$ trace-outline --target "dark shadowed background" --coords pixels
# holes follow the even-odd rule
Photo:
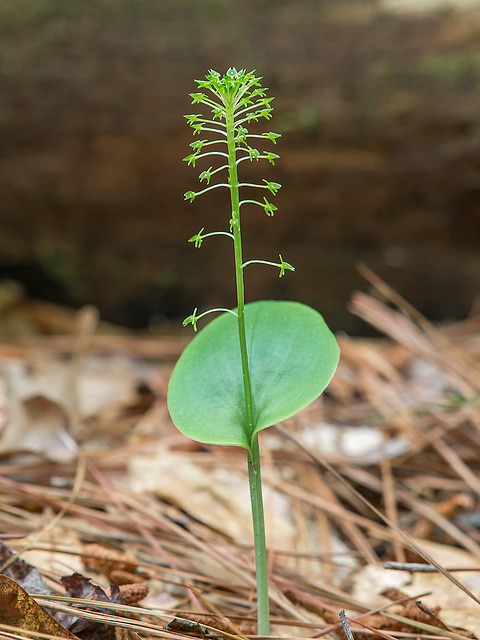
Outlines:
[[[0,130],[0,278],[19,280],[30,296],[77,306],[88,302],[97,305],[104,318],[134,328],[159,325],[188,315],[194,307],[235,305],[229,242],[221,237],[208,240],[199,251],[185,241],[202,227],[214,231],[228,227],[229,211],[225,192],[203,196],[190,205],[182,200],[184,191],[196,188],[198,171],[181,162],[193,137],[182,115],[194,111],[187,95],[210,67],[223,72],[230,66],[257,70],[276,99],[274,118],[261,127],[283,134],[275,150],[282,155],[276,166],[243,164],[245,177],[268,177],[284,185],[274,201],[279,210],[271,220],[258,209],[244,210],[245,257],[272,260],[280,253],[298,269],[281,279],[269,267],[252,267],[246,272],[247,299],[269,298],[298,299],[322,311],[333,328],[359,334],[365,327],[345,310],[352,289],[370,286],[356,271],[356,262],[363,261],[432,320],[465,317],[480,290],[480,7],[474,2],[469,8],[441,7],[413,13],[392,10],[393,0],[66,0],[2,0],[0,7]]]

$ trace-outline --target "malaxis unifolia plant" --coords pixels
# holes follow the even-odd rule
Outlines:
[[[194,114],[185,116],[195,135],[207,136],[191,143],[192,152],[184,160],[195,168],[197,161],[212,160],[212,165],[198,175],[205,188],[185,193],[185,199],[191,201],[214,189],[227,189],[230,195],[230,213],[225,230],[208,232],[202,228],[189,241],[199,248],[205,239],[219,235],[226,236],[232,244],[235,269],[237,305],[235,309],[213,309],[199,314],[197,307],[183,324],[192,324],[196,332],[199,319],[212,312],[223,312],[201,330],[183,352],[172,373],[168,390],[168,406],[173,421],[179,430],[187,436],[202,443],[240,446],[246,448],[253,523],[257,585],[258,634],[269,635],[268,577],[258,435],[260,431],[295,414],[318,397],[331,380],[339,360],[339,347],[319,312],[303,304],[284,301],[259,301],[245,304],[244,285],[244,269],[254,264],[270,265],[279,268],[279,277],[295,269],[279,255],[279,261],[243,260],[240,210],[259,208],[268,216],[273,216],[277,208],[268,200],[282,185],[265,179],[257,183],[241,182],[238,175],[242,162],[264,160],[274,164],[279,155],[256,147],[255,143],[276,143],[279,135],[271,132],[249,133],[248,124],[272,117],[271,101],[255,73],[230,68],[223,76],[212,69],[202,80],[195,81],[201,91],[190,94],[193,104],[205,105],[212,115]],[[260,192],[260,198],[250,195]]]

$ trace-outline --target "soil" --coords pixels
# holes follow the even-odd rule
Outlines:
[[[94,303],[106,319],[132,327],[158,326],[189,314],[194,307],[234,306],[230,247],[218,238],[196,250],[185,241],[202,227],[212,231],[228,226],[228,206],[220,193],[183,203],[183,193],[197,184],[197,172],[180,161],[193,138],[181,114],[192,112],[187,94],[210,67],[223,71],[230,65],[258,70],[275,99],[274,119],[265,126],[283,135],[276,149],[282,157],[275,167],[251,165],[244,176],[273,178],[284,185],[275,201],[278,211],[273,219],[244,209],[246,258],[274,259],[279,253],[298,270],[280,280],[270,268],[253,267],[247,274],[247,298],[297,299],[319,308],[334,328],[361,334],[365,326],[345,310],[352,290],[369,286],[356,270],[356,263],[365,262],[432,320],[465,317],[474,303],[480,287],[480,113],[477,106],[480,77],[480,8],[448,9],[413,14],[391,13],[375,0],[245,0],[241,3],[225,0],[72,0],[60,4],[52,0],[3,0],[0,9],[0,47],[2,96],[0,100],[1,154],[0,277],[22,281],[29,295],[75,305]]]

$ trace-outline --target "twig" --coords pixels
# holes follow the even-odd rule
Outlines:
[[[339,617],[341,621],[343,629],[347,638],[347,640],[354,640],[354,637],[350,629],[348,621],[346,617],[346,615],[345,610],[341,610],[339,613]]]

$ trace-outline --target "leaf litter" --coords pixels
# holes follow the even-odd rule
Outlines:
[[[6,336],[0,344],[2,380],[0,399],[0,559],[1,569],[0,637],[34,637],[125,638],[248,637],[256,634],[254,561],[242,449],[230,447],[216,448],[187,441],[171,424],[166,407],[166,390],[171,369],[185,345],[185,338],[142,336],[105,330],[91,308],[72,315],[73,334]],[[262,434],[267,528],[268,532],[273,634],[282,637],[343,637],[344,628],[338,614],[344,609],[354,638],[480,638],[480,478],[480,314],[474,310],[464,322],[435,327],[365,267],[360,267],[373,292],[353,294],[350,309],[384,336],[366,339],[338,336],[342,353],[339,368],[325,396],[297,416]],[[50,306],[41,317],[58,312]]]

